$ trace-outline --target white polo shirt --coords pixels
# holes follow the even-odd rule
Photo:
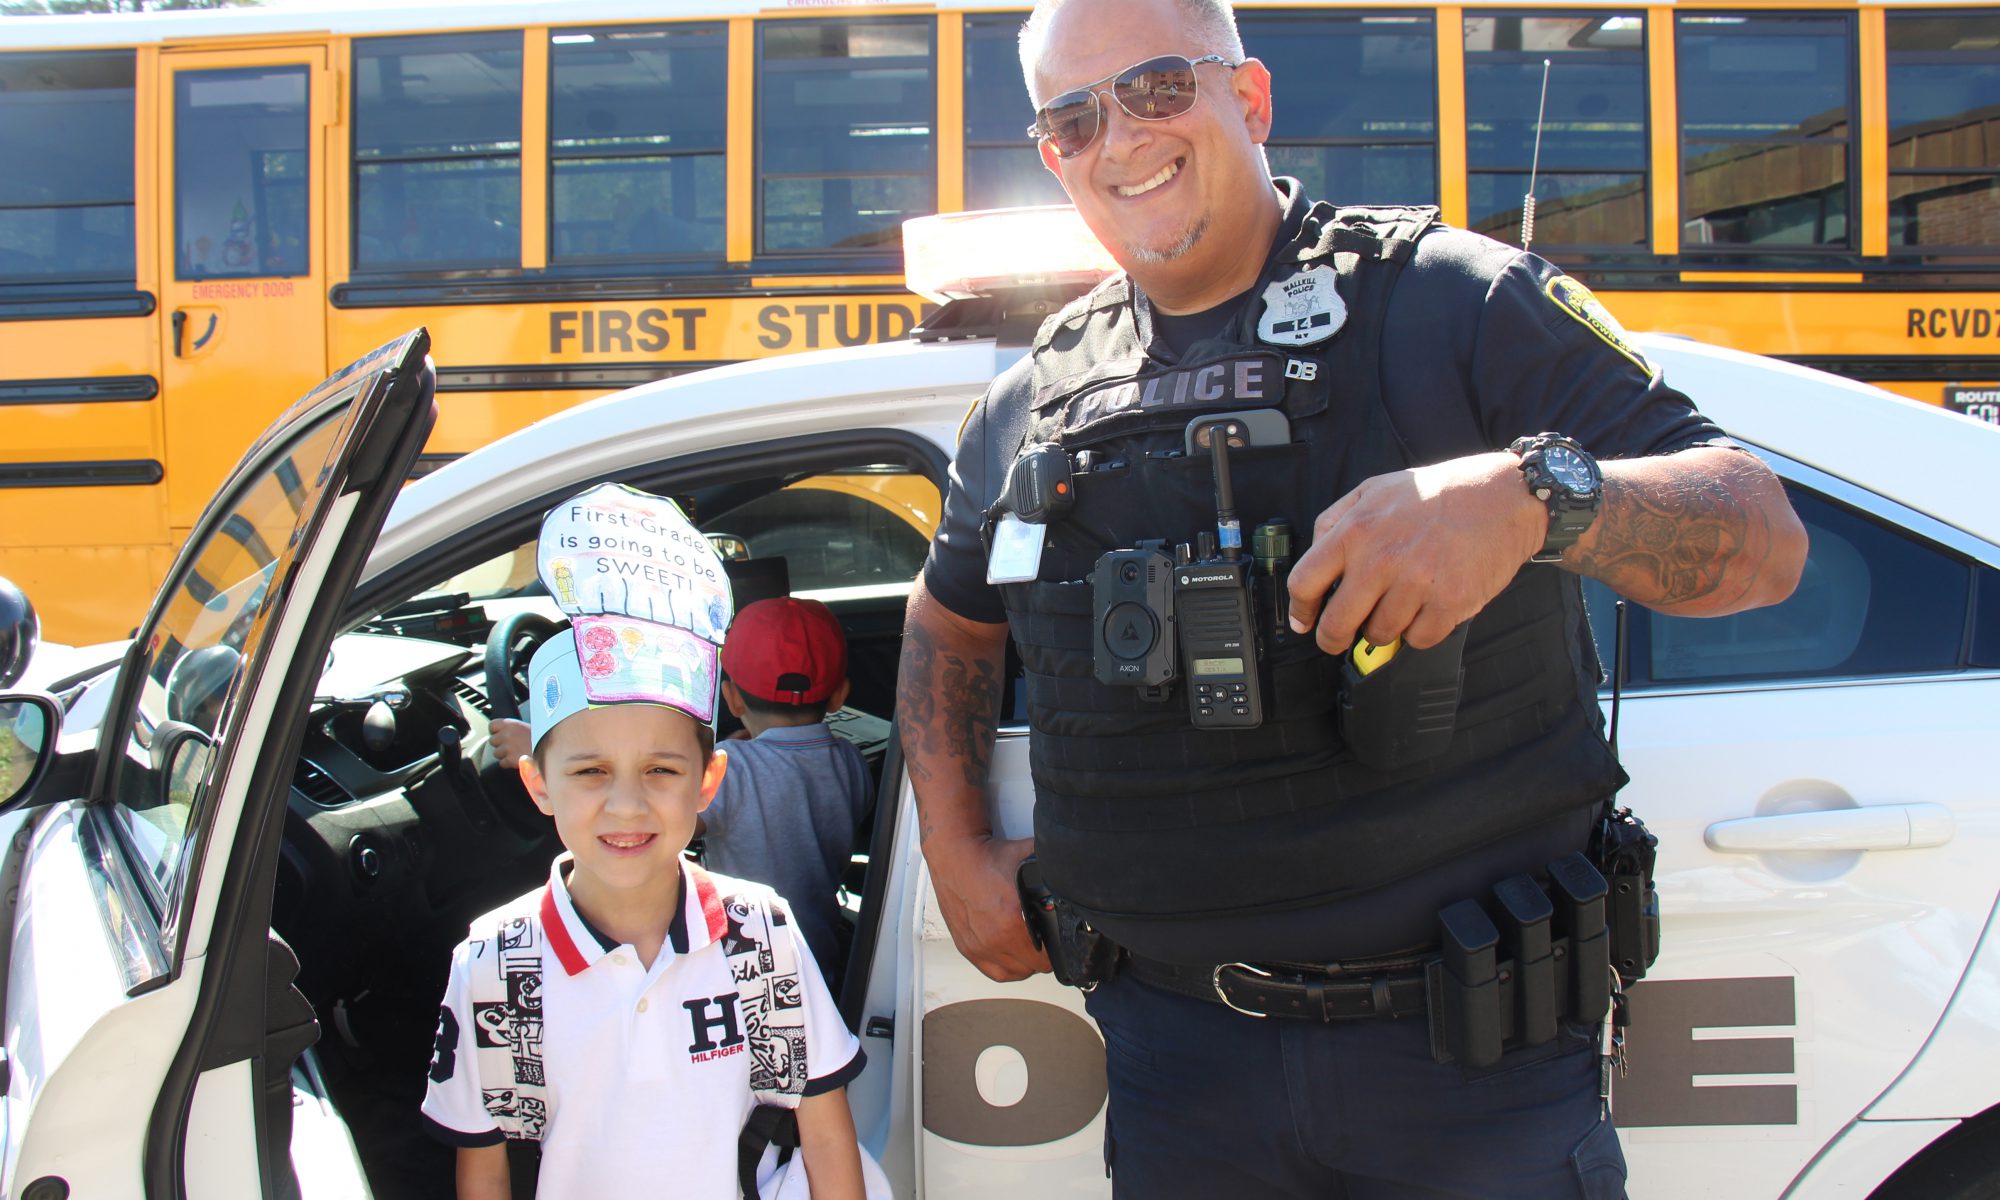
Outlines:
[[[570,855],[558,857],[538,904],[542,928],[542,1045],[549,1113],[543,1133],[538,1195],[553,1199],[670,1194],[731,1200],[738,1196],[735,1143],[755,1103],[750,1087],[750,1058],[734,1010],[736,990],[720,939],[728,930],[721,900],[735,882],[682,861],[682,900],[662,950],[648,971],[630,945],[612,945],[577,914],[564,884]],[[469,939],[455,949],[422,1113],[432,1135],[455,1146],[494,1145],[505,1139],[483,1103],[470,994]],[[795,922],[777,927],[793,940],[805,994],[808,1096],[842,1088],[860,1073],[864,1060],[858,1041],[845,1026]]]

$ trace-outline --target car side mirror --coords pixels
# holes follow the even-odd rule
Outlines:
[[[56,742],[61,729],[62,708],[54,698],[40,692],[11,692],[0,696],[0,811],[17,807],[28,800],[47,773],[56,756]]]
[[[155,727],[151,751],[154,769],[166,780],[168,802],[180,807],[192,807],[205,780],[213,753],[213,737],[199,726],[169,719]]]

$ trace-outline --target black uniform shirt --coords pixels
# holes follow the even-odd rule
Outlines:
[[[1548,431],[1566,433],[1601,460],[1656,455],[1726,439],[1685,397],[1613,345],[1545,292],[1548,282],[1562,273],[1539,257],[1467,231],[1440,227],[1421,238],[1391,297],[1382,349],[1384,402],[1398,431],[1420,463],[1504,448],[1516,437]],[[985,558],[978,531],[1022,442],[1028,363],[1024,358],[999,377],[968,417],[952,467],[942,518],[923,576],[929,593],[962,617],[991,624],[1006,620],[999,590],[985,582]],[[1204,313],[1169,320],[1154,345],[1166,359],[1187,330],[1205,330]],[[1464,445],[1468,405],[1483,439],[1480,445]],[[1288,229],[1303,207],[1295,198]],[[1237,296],[1217,309],[1231,309],[1245,298]]]
[[[1504,448],[1516,437],[1550,430],[1566,434],[1602,460],[1665,454],[1700,444],[1729,444],[1720,431],[1633,352],[1597,332],[1548,290],[1561,273],[1540,258],[1467,231],[1439,228],[1422,236],[1390,299],[1381,354],[1384,407],[1414,462],[1427,463]],[[1184,923],[1178,934],[1190,961],[1210,962],[1259,953],[1254,946],[1316,944],[1332,957],[1361,957],[1416,945],[1432,937],[1436,909],[1516,871],[1529,869],[1582,846],[1594,813],[1587,807],[1502,839],[1405,880],[1332,903],[1249,919],[1228,914]],[[987,584],[979,527],[1024,439],[1030,362],[1024,357],[1001,375],[967,417],[924,577],[928,592],[961,616],[991,624],[1007,619],[998,588]],[[1220,330],[1242,302],[1254,303],[1260,285],[1206,313],[1157,321],[1147,352],[1160,361],[1174,361],[1176,350]],[[1278,181],[1289,204],[1279,243],[1289,242],[1305,209],[1294,182]],[[1121,930],[1101,913],[1099,926],[1115,939]]]

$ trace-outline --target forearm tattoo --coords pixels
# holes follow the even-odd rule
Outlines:
[[[1663,476],[1639,482],[1607,475],[1593,539],[1574,548],[1569,566],[1642,603],[1673,604],[1709,599],[1730,600],[1749,593],[1772,543],[1769,517],[1760,505],[1745,503],[1729,474],[1693,464],[1673,464]]]
[[[942,761],[957,760],[967,787],[985,788],[998,719],[999,666],[991,660],[940,650],[933,634],[915,622],[906,629],[901,672],[898,683],[897,719],[907,768],[916,782],[929,782]]]

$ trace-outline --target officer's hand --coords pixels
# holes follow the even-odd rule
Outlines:
[[[1326,510],[1315,520],[1312,543],[1289,576],[1291,627],[1300,634],[1316,626],[1316,643],[1329,654],[1345,653],[1359,633],[1377,646],[1401,638],[1415,650],[1434,646],[1493,599],[1546,540],[1547,510],[1526,488],[1516,456],[1503,450],[1370,478]]]
[[[991,835],[951,838],[939,831],[926,840],[923,847],[941,913],[959,951],[986,976],[997,981],[1015,981],[1051,969],[1046,953],[1036,948],[1029,936],[1016,881],[1019,865],[1033,850],[1033,839],[1000,839]]]
[[[500,718],[490,722],[488,747],[496,764],[509,769],[514,768],[521,757],[533,753],[530,726],[526,722],[514,719]]]

